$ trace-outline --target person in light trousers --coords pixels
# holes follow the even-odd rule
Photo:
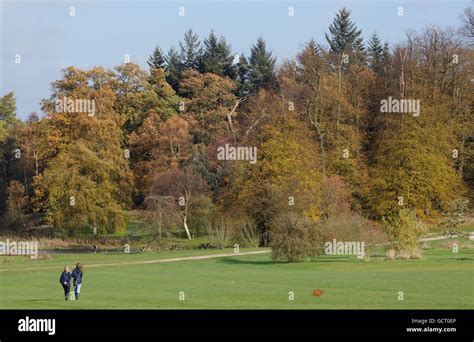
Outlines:
[[[83,265],[79,263],[77,263],[75,268],[72,272],[73,283],[74,287],[75,297],[77,301],[79,298],[80,293],[82,284],[83,274]]]

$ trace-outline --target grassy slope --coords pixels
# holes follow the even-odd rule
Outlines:
[[[58,270],[0,272],[0,308],[149,308],[274,308],[278,309],[301,308],[307,309],[370,308],[474,308],[474,249],[463,249],[455,256],[450,250],[434,248],[425,251],[423,260],[394,261],[390,262],[374,258],[368,263],[354,258],[325,256],[308,263],[287,264],[270,262],[269,255],[257,255],[157,264],[91,268],[86,270],[81,301],[65,302],[62,298],[62,290],[58,281],[61,266],[80,260],[85,263],[103,263],[124,260],[183,256],[195,254],[208,254],[209,251],[190,251],[123,255],[119,254],[53,255],[53,260],[27,260],[0,263],[0,268],[57,266]],[[326,292],[320,297],[312,297],[311,292],[318,287]],[[185,291],[186,301],[178,301],[178,291]],[[404,291],[405,301],[397,301],[397,291]],[[288,301],[288,291],[295,291],[295,301]]]

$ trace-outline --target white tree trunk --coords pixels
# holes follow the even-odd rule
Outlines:
[[[188,239],[189,240],[191,240],[192,239],[187,225],[187,218],[188,217],[184,216],[183,221],[184,228],[186,232]]]

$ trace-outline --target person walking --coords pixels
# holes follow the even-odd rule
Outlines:
[[[77,263],[75,268],[72,272],[72,278],[75,280],[73,281],[75,296],[76,300],[80,299],[79,298],[80,293],[82,284],[83,272],[83,266],[81,263]]]
[[[64,269],[62,273],[61,272],[60,280],[59,280],[64,290],[65,297],[65,301],[69,299],[70,288],[71,274],[68,267],[64,267]]]

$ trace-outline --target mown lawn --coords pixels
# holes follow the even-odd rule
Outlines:
[[[194,251],[130,254],[54,254],[52,260],[32,260],[16,257],[0,257],[0,270],[12,269],[16,271],[0,272],[0,309],[28,308],[71,309],[101,308],[110,309],[155,309],[159,308],[184,309],[210,309],[214,308],[233,309],[368,309],[372,308],[413,309],[437,308],[442,309],[458,308],[463,309],[474,308],[474,249],[461,249],[457,255],[448,249],[433,248],[423,251],[423,259],[387,261],[373,257],[369,263],[355,258],[332,256],[322,256],[310,262],[289,264],[272,262],[268,254],[229,257],[214,259],[140,265],[93,267],[87,269],[87,264],[93,264],[217,253],[223,251]],[[82,296],[79,301],[65,302],[58,279],[63,265],[73,265],[77,260],[86,264]],[[314,289],[321,289],[325,292],[319,298],[312,295]],[[403,292],[404,301],[397,300],[399,290]],[[294,301],[288,300],[290,290],[294,293]],[[179,300],[180,291],[184,292],[184,300]],[[42,266],[43,270],[24,270]]]

